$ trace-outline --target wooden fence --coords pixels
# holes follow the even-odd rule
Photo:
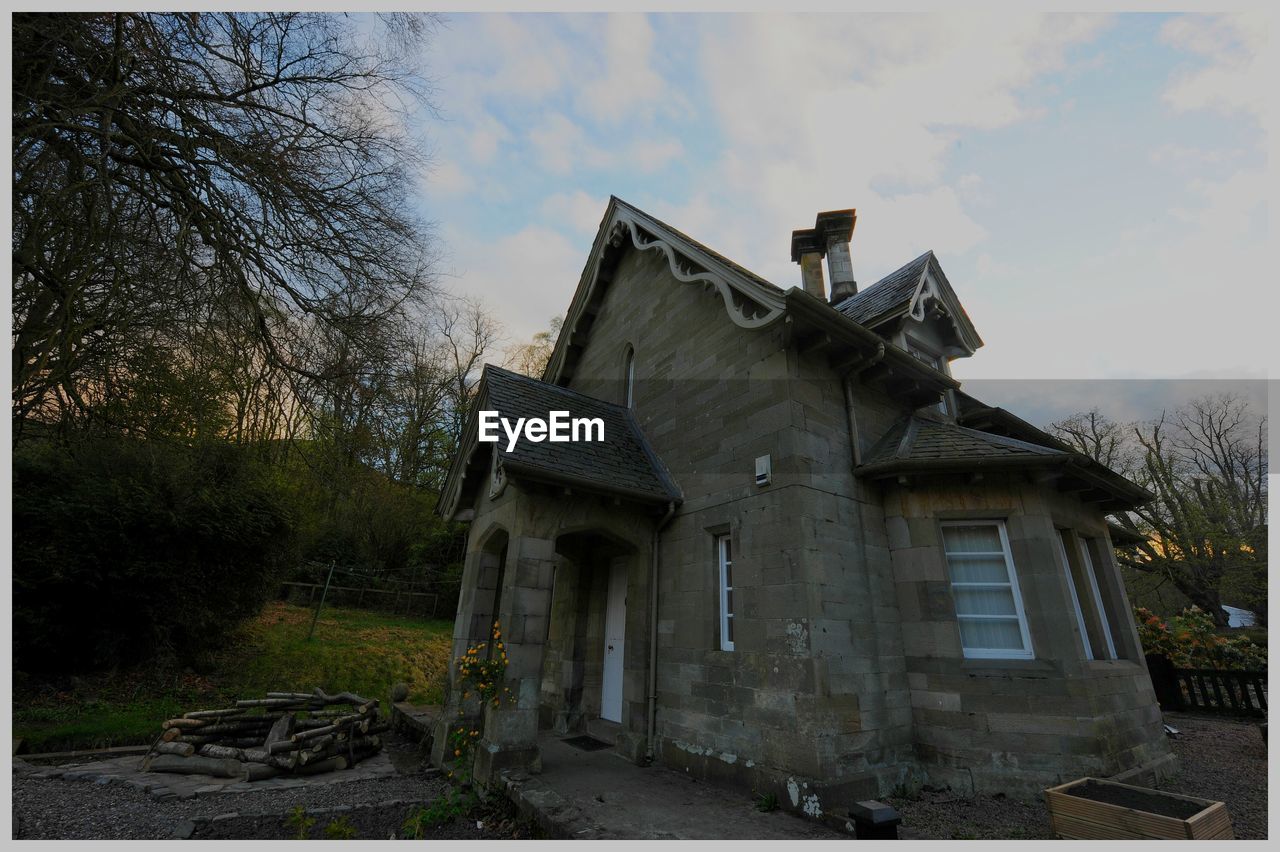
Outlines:
[[[1267,707],[1267,672],[1230,670],[1176,668],[1166,658],[1152,655],[1147,657],[1148,666],[1158,701],[1163,709],[1217,713],[1265,718]]]
[[[410,591],[398,589],[384,589],[330,585],[325,602],[327,606],[345,606],[378,610],[395,614],[414,615],[427,618],[453,617],[452,611],[442,613],[440,596],[434,593]],[[284,582],[282,586],[282,599],[314,609],[320,599],[324,589],[324,583]]]
[[[1267,706],[1267,675],[1265,671],[1243,671],[1200,669],[1175,669],[1175,676],[1186,709],[1249,716],[1265,717]]]

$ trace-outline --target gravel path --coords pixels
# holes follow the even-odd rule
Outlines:
[[[234,812],[242,814],[283,814],[297,805],[317,809],[401,801],[430,801],[445,791],[446,781],[404,768],[401,774],[341,783],[246,793],[218,793],[185,800],[159,800],[124,784],[35,778],[15,771],[13,790],[14,837],[33,839],[167,839],[182,821]],[[1267,751],[1255,723],[1169,713],[1165,719],[1182,733],[1171,742],[1179,760],[1180,774],[1162,787],[1167,790],[1226,802],[1237,839],[1267,838]],[[915,799],[888,799],[903,815],[904,836],[941,839],[1052,838],[1044,803],[985,796],[970,799],[948,791],[925,793]]]
[[[1172,742],[1179,764],[1180,774],[1162,787],[1170,791],[1224,802],[1232,819],[1236,839],[1265,839],[1267,835],[1267,750],[1256,723],[1175,713],[1165,713],[1166,722],[1182,732]]]
[[[949,790],[937,792],[922,792],[918,798],[908,799],[893,797],[887,799],[902,815],[901,837],[909,839],[1053,839],[1046,808],[1042,801],[1025,802],[1000,796],[978,796],[970,798]]]
[[[432,800],[447,786],[441,778],[414,774],[282,790],[205,795],[189,800],[156,801],[148,794],[120,783],[100,784],[56,778],[45,779],[14,777],[13,797],[14,839],[165,839],[171,837],[177,824],[194,817],[210,817],[230,812],[245,814],[283,814],[299,804],[309,809],[330,808],[341,805],[375,804],[393,800]]]
[[[1160,788],[1226,803],[1237,839],[1265,839],[1267,835],[1267,750],[1255,722],[1165,712],[1165,721],[1182,732],[1171,743],[1178,760],[1179,774]],[[1053,839],[1046,809],[1042,800],[1026,802],[1000,797],[980,796],[970,799],[950,791],[922,793],[917,799],[893,798],[886,799],[903,815],[903,837],[926,839]]]

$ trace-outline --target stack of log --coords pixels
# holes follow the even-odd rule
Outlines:
[[[345,769],[379,752],[382,744],[380,734],[389,729],[391,724],[379,719],[377,699],[371,700],[346,692],[330,695],[318,688],[311,693],[270,692],[262,699],[239,700],[233,708],[193,711],[163,723],[163,731],[144,760],[142,768],[155,772],[199,774],[253,781],[285,774],[303,775]]]

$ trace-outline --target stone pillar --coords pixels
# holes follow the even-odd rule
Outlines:
[[[522,536],[512,539],[510,547],[514,558],[514,571],[508,571],[501,597],[500,627],[508,662],[504,687],[511,692],[502,694],[499,706],[485,706],[484,734],[478,747],[473,775],[478,783],[487,786],[494,782],[502,771],[514,768],[539,770],[540,763],[537,745],[539,697],[543,654],[549,623],[556,553],[554,539]]]
[[[455,662],[469,648],[487,639],[495,616],[494,607],[503,578],[508,573],[503,563],[503,555],[509,556],[509,548],[500,543],[495,544],[491,538],[490,545],[469,553],[463,575],[452,644],[452,655],[449,661],[450,689],[441,718],[435,726],[430,761],[438,767],[451,757],[446,754],[447,734],[450,727],[460,724],[459,710],[465,720],[479,720],[480,708],[476,700],[464,701],[458,688]]]

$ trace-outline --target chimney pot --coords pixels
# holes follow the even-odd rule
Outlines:
[[[853,273],[849,245],[856,222],[856,209],[846,209],[818,213],[815,219],[814,232],[825,245],[825,252],[831,283],[831,303],[835,304],[857,293],[857,286]]]
[[[800,264],[801,268],[803,290],[820,299],[826,299],[826,294],[822,263],[826,250],[826,243],[815,229],[794,230],[792,234],[791,253],[792,261]]]

